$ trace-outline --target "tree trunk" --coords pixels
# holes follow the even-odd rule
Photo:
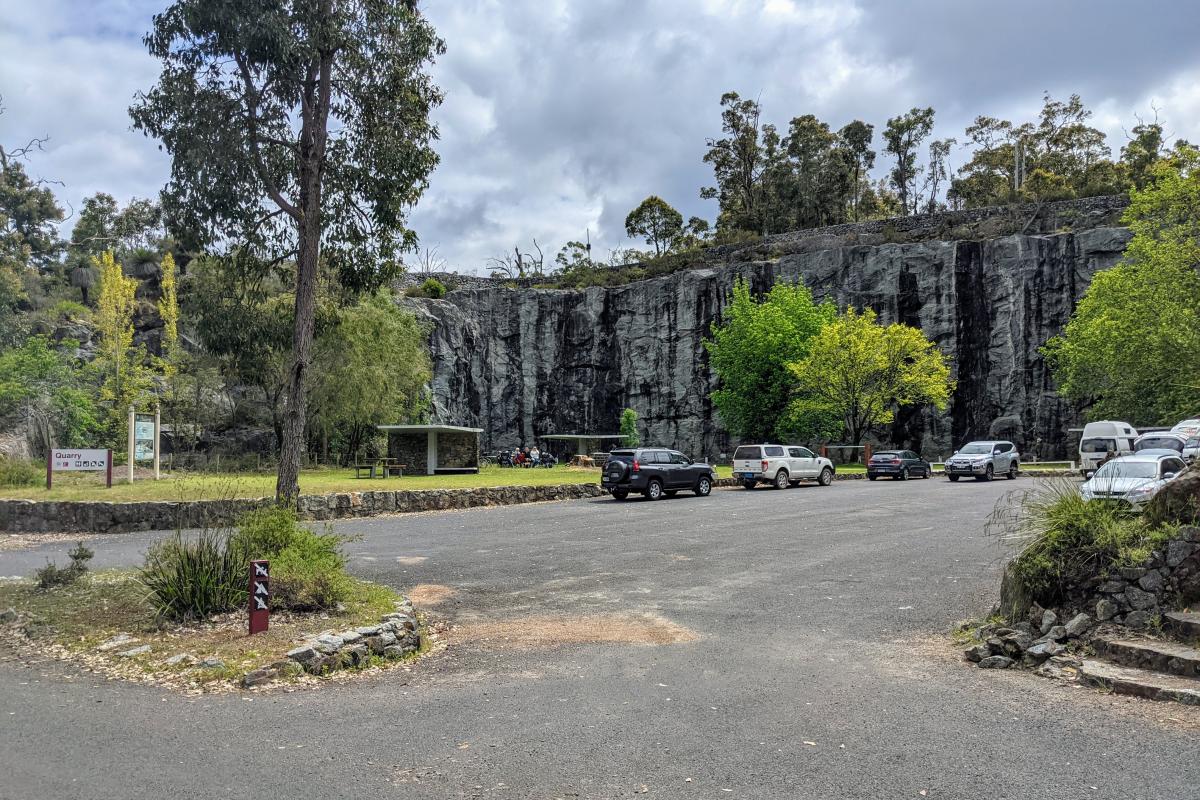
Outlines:
[[[319,221],[306,213],[306,219],[300,224],[301,238],[297,268],[292,366],[289,371],[285,400],[283,428],[277,479],[276,498],[281,505],[294,505],[299,497],[299,476],[304,448],[307,397],[305,387],[314,335],[316,288],[316,277],[319,254]],[[319,209],[313,209],[315,217],[319,217]]]

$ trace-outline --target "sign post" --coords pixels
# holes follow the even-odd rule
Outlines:
[[[52,489],[54,472],[73,471],[104,471],[107,489],[112,487],[112,472],[113,458],[111,449],[82,449],[52,448],[48,454],[46,490]]]
[[[250,564],[249,599],[249,635],[266,632],[269,626],[270,602],[270,591],[269,560],[252,560]]]
[[[129,418],[128,423],[127,462],[127,473],[128,481],[131,485],[134,480],[135,454],[136,450],[135,427],[135,423],[136,417],[133,405],[130,405],[128,411]]]

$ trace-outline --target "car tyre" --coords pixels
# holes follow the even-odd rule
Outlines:
[[[754,481],[747,480],[742,482],[743,487],[748,490],[752,490],[756,488],[758,482]]]
[[[1017,462],[1013,461],[1007,474],[1007,480],[1015,480],[1018,476],[1019,466]]]
[[[874,481],[877,479],[877,475],[868,473],[868,477],[867,475],[869,481]]]
[[[786,470],[781,469],[776,474],[774,481],[774,488],[782,490],[788,488],[790,484],[790,476]]]
[[[907,467],[901,469],[901,471],[898,476],[898,480],[906,481],[909,479],[909,475]]]
[[[823,468],[818,478],[818,484],[821,486],[830,486],[833,480],[833,471],[827,467]]]
[[[949,481],[953,482],[957,482],[958,481],[960,476],[956,475],[948,475],[948,477]]]
[[[985,466],[985,473],[981,476],[975,476],[977,481],[986,482],[992,481],[994,478],[994,466],[990,463]]]
[[[652,500],[660,500],[663,496],[663,490],[661,482],[656,479],[651,479],[648,484],[644,494],[647,499]]]
[[[629,493],[625,490],[617,490],[612,492],[613,498],[619,501],[622,501],[627,499]]]
[[[698,481],[694,491],[695,495],[699,497],[706,497],[711,493],[712,487],[711,481],[707,476],[703,476]]]

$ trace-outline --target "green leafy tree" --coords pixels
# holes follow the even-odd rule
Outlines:
[[[919,202],[916,181],[922,170],[916,163],[916,158],[922,142],[932,133],[934,122],[934,111],[931,107],[923,108],[914,108],[905,114],[889,119],[883,134],[885,144],[884,151],[893,157],[896,162],[889,174],[890,181],[898,196],[900,205],[906,215],[915,213]]]
[[[1186,145],[1150,168],[1145,189],[1134,189],[1123,219],[1134,234],[1119,265],[1096,274],[1061,336],[1050,340],[1043,349],[1065,396],[1086,407],[1093,418],[1129,419],[1137,424],[1168,424],[1195,413],[1200,381],[1195,377],[1200,371],[1200,276],[1196,266],[1200,261],[1200,155]]]
[[[654,248],[655,255],[659,256],[674,249],[684,232],[683,216],[675,209],[659,197],[652,195],[641,202],[638,207],[629,213],[625,221],[626,234],[631,238],[641,238]]]
[[[623,437],[622,442],[625,447],[632,448],[637,448],[640,444],[640,436],[638,430],[638,414],[633,408],[626,408],[621,412],[619,427],[619,432]]]
[[[869,309],[860,313],[851,308],[817,333],[808,355],[787,365],[798,383],[799,397],[788,411],[792,414],[835,413],[841,417],[847,435],[853,445],[858,445],[864,436],[877,426],[891,422],[897,409],[904,406],[931,405],[940,410],[946,408],[953,385],[945,356],[916,328],[900,324],[882,325],[877,322],[875,313]]]
[[[777,427],[791,401],[795,382],[787,365],[804,359],[815,336],[836,317],[836,308],[829,302],[817,304],[804,284],[777,283],[760,301],[756,301],[745,282],[740,279],[734,283],[732,298],[704,345],[720,384],[711,397],[724,423],[734,435],[749,440],[765,441],[776,437]]]
[[[407,212],[421,194],[438,159],[431,146],[438,133],[428,114],[442,99],[425,70],[444,46],[413,0],[369,0],[231,4],[223,0],[177,0],[156,17],[146,40],[150,53],[163,63],[158,83],[131,108],[134,126],[161,140],[172,157],[172,176],[163,194],[167,216],[200,247],[233,242],[265,261],[293,261],[293,330],[276,493],[280,501],[295,502],[305,439],[307,384],[313,354],[319,270],[325,263],[344,287],[355,291],[373,289],[398,272],[400,252],[416,248],[416,236],[407,226]]]
[[[860,207],[864,192],[869,189],[869,172],[874,166],[876,152],[871,149],[874,127],[860,120],[854,120],[838,131],[839,147],[848,159],[851,170],[850,175],[852,188],[850,197],[851,215],[854,221],[860,220]]]
[[[763,222],[761,208],[763,197],[762,177],[766,162],[764,139],[777,145],[779,137],[773,126],[761,124],[761,107],[757,101],[742,99],[737,92],[728,92],[721,96],[723,138],[708,140],[704,162],[712,166],[716,185],[701,189],[701,198],[718,199],[721,211],[717,227],[761,233]]]
[[[56,225],[63,219],[63,213],[50,190],[29,178],[23,166],[17,159],[31,147],[37,147],[37,141],[27,146],[9,151],[0,145],[0,347],[19,344],[28,333],[28,319],[21,312],[29,307],[30,300],[27,282],[35,280],[38,272],[52,269],[60,248]]]
[[[425,387],[431,377],[431,364],[426,345],[428,331],[420,325],[413,315],[398,308],[388,292],[380,292],[341,312],[339,322],[317,340],[315,363],[317,367],[311,393],[312,424],[322,438],[337,437],[348,456],[356,456],[377,425],[416,420],[427,405]]]
[[[24,424],[32,437],[35,454],[44,457],[52,446],[73,447],[95,445],[93,438],[98,432],[100,421],[95,402],[94,375],[90,365],[71,354],[77,343],[65,340],[57,349],[46,336],[33,336],[25,340],[21,346],[0,353],[0,420],[8,430]]]

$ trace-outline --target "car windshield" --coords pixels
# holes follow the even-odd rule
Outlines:
[[[1111,461],[1100,468],[1095,474],[1093,479],[1098,481],[1124,479],[1128,478],[1143,479],[1156,478],[1158,474],[1158,462],[1144,461]]]
[[[1117,445],[1115,439],[1086,439],[1081,442],[1080,449],[1081,453],[1104,453],[1117,450]]]
[[[968,455],[977,454],[990,454],[992,451],[992,446],[988,444],[983,444],[973,443],[965,446],[960,450],[960,454]]]
[[[735,451],[734,458],[743,460],[748,459],[753,460],[761,458],[761,449],[756,446],[741,446]]]
[[[1141,451],[1151,449],[1169,449],[1178,451],[1182,449],[1182,445],[1179,439],[1172,437],[1149,437],[1140,440],[1135,447],[1136,451]]]

